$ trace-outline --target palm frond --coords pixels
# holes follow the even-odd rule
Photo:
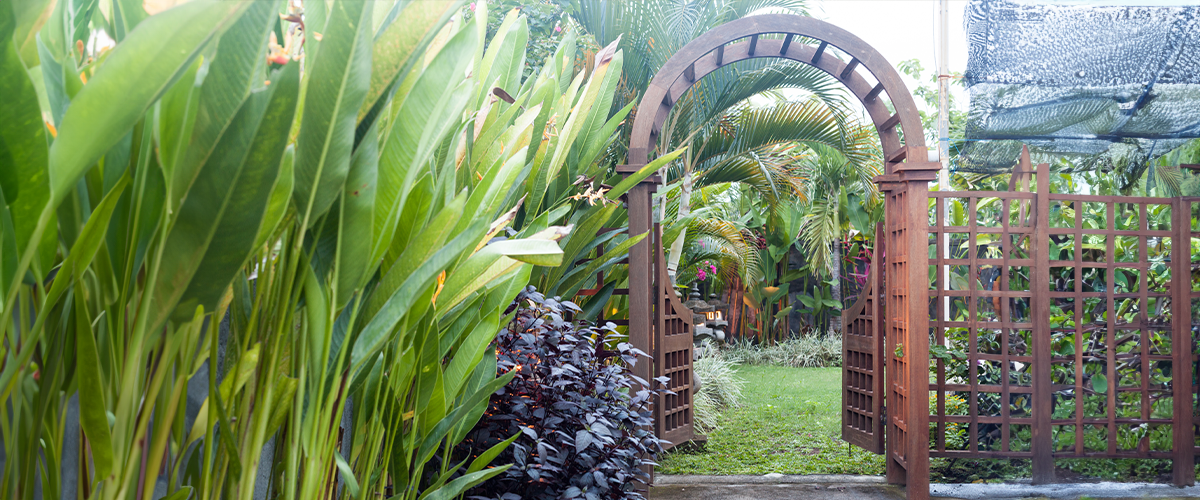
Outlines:
[[[726,264],[720,267],[724,270],[734,274],[739,268],[747,273],[746,279],[756,281],[763,279],[759,271],[758,249],[746,236],[746,231],[741,225],[728,220],[704,217],[690,219],[685,240],[685,252],[681,264],[681,272],[694,267],[696,263],[705,260],[718,260]],[[686,279],[684,274],[682,281]]]
[[[801,224],[800,239],[802,245],[806,252],[808,260],[813,268],[831,272],[834,264],[830,250],[835,241],[839,239],[841,232],[836,195],[832,203],[813,203]]]
[[[709,130],[707,136],[697,140],[703,144],[695,158],[701,171],[707,163],[714,163],[728,157],[738,155],[770,145],[783,143],[822,144],[837,148],[843,147],[847,141],[847,131],[834,107],[817,99],[806,99],[799,101],[790,101],[758,107],[745,107],[736,114],[734,133],[729,134],[719,130]]]

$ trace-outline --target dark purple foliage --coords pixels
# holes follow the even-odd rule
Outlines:
[[[646,355],[629,344],[619,341],[611,323],[600,328],[581,321],[569,321],[563,317],[580,309],[573,303],[547,298],[530,287],[519,295],[508,311],[516,310],[515,316],[497,337],[498,372],[519,371],[507,386],[493,395],[485,415],[457,450],[457,456],[475,455],[518,433],[522,435],[495,460],[495,464],[515,464],[504,473],[467,492],[470,498],[497,499],[641,499],[647,477],[640,466],[653,464],[653,457],[661,451],[661,444],[651,432],[650,399],[653,393],[627,368]]]

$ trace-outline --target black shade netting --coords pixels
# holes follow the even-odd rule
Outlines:
[[[969,44],[968,68],[964,76],[970,91],[971,105],[957,170],[966,172],[995,173],[1010,172],[1024,143],[1039,161],[1063,160],[1069,168],[1138,172],[1150,161],[1200,134],[1200,8],[1163,0],[1124,5],[1102,0],[971,0],[964,20]]]

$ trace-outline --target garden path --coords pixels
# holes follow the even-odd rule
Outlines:
[[[904,489],[886,484],[881,476],[823,475],[791,475],[769,474],[762,476],[732,475],[728,476],[659,476],[649,495],[650,500],[853,500],[904,500]]]

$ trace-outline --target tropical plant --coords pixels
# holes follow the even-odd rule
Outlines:
[[[807,2],[800,0],[689,0],[682,1],[654,0],[634,2],[616,2],[600,0],[580,0],[572,2],[571,16],[603,46],[618,40],[629,61],[625,80],[620,87],[614,109],[620,109],[625,105],[637,102],[655,74],[669,58],[690,41],[717,26],[750,15],[770,12],[774,13],[807,14]],[[712,82],[712,88],[703,94],[714,98],[721,95],[715,91],[723,86],[716,78]],[[762,60],[747,67],[759,69],[779,63],[767,60]],[[789,71],[780,71],[776,76],[794,75]],[[731,100],[736,102],[758,91]],[[813,73],[803,73],[806,78]],[[623,137],[629,137],[627,129]]]
[[[842,308],[842,247],[845,236],[852,228],[863,234],[873,235],[876,222],[882,220],[882,201],[873,181],[874,177],[883,173],[872,130],[865,126],[858,128],[854,148],[872,160],[851,160],[842,151],[823,145],[813,145],[811,154],[801,160],[803,175],[807,180],[807,211],[799,230],[799,243],[803,248],[813,269],[820,275],[830,276],[831,298],[838,309]],[[834,329],[841,329],[841,317],[835,315],[831,321]]]
[[[736,363],[714,344],[706,341],[700,350],[701,354],[693,363],[693,370],[699,382],[699,388],[693,393],[693,402],[695,422],[699,432],[710,432],[719,426],[720,417],[726,412],[741,405],[742,391],[745,381],[737,375]]]
[[[499,450],[466,466],[474,471],[455,477],[449,464],[430,464],[437,451],[454,447],[483,412],[489,396],[511,376],[497,377],[488,346],[505,318],[504,307],[533,279],[559,284],[565,247],[573,257],[603,250],[616,255],[638,238],[612,238],[590,246],[570,232],[622,221],[612,201],[674,156],[620,181],[598,160],[622,119],[591,111],[611,92],[620,73],[621,53],[610,50],[577,75],[571,34],[533,78],[521,78],[526,23],[512,12],[485,47],[485,21],[463,22],[461,0],[372,4],[364,1],[305,2],[303,12],[285,2],[196,0],[149,15],[140,2],[32,2],[0,6],[0,85],[6,98],[0,129],[5,152],[0,169],[0,289],[6,295],[0,323],[0,397],[8,410],[0,415],[5,461],[0,490],[6,498],[120,498],[253,498],[256,491],[280,498],[388,497],[452,497],[506,468],[485,468]],[[584,275],[616,265],[612,259],[589,264]],[[573,212],[586,196],[597,208]],[[66,418],[78,405],[78,429]]]
[[[496,338],[497,370],[517,375],[506,387],[492,395],[485,415],[455,451],[455,460],[471,460],[511,443],[498,458],[515,464],[500,476],[468,492],[474,498],[527,499],[588,498],[631,499],[645,498],[634,486],[650,479],[641,467],[651,465],[661,446],[651,431],[650,399],[654,392],[629,370],[636,362],[648,362],[647,355],[621,340],[611,323],[601,327],[565,318],[581,311],[574,303],[545,297],[530,287],[508,308],[516,313]]]

